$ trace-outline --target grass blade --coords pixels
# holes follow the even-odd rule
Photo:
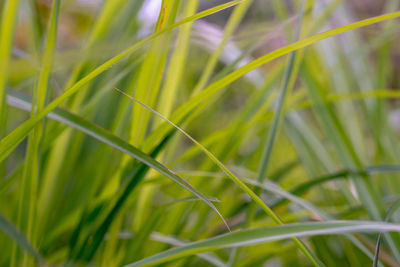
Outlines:
[[[16,244],[25,251],[29,253],[37,259],[41,259],[41,257],[37,251],[33,246],[27,239],[25,235],[24,235],[15,228],[13,224],[6,219],[1,213],[0,216],[0,228],[3,233],[13,239]]]
[[[8,77],[9,65],[11,57],[14,38],[14,31],[17,18],[18,8],[19,4],[19,0],[6,0],[4,3],[1,22],[0,37],[0,125],[3,125],[0,129],[0,138],[3,138],[6,132],[6,86]]]
[[[380,231],[384,232],[391,231],[400,232],[400,225],[390,223],[367,221],[331,221],[320,223],[302,223],[253,229],[240,231],[218,236],[208,239],[191,243],[181,247],[171,249],[149,257],[125,266],[132,267],[159,264],[168,261],[176,259],[193,254],[201,253],[229,247],[236,247],[254,245],[272,241],[281,240],[293,237],[302,237],[318,235],[328,235],[350,233],[377,232]]]
[[[35,229],[40,223],[41,216],[36,217],[37,209],[37,201],[39,174],[39,155],[41,138],[43,133],[43,125],[38,124],[30,135],[28,142],[26,156],[26,162],[23,173],[20,189],[21,191],[18,208],[17,223],[20,230],[26,234],[28,239],[34,244],[36,244]],[[52,68],[54,51],[55,51],[57,32],[58,20],[59,14],[60,0],[55,0],[53,2],[44,51],[40,73],[36,91],[34,93],[37,97],[35,105],[33,105],[31,113],[32,117],[44,108],[47,95],[48,95],[48,85],[50,78],[50,73]],[[13,257],[13,262],[18,265],[21,258],[19,251],[14,246]],[[28,261],[28,256],[25,252],[22,257],[24,262]],[[39,219],[39,224],[36,224],[36,219]]]

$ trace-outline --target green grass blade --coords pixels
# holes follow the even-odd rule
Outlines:
[[[26,162],[23,174],[20,188],[21,192],[19,202],[17,219],[17,223],[21,231],[25,233],[28,239],[34,244],[36,243],[35,231],[36,225],[36,219],[42,218],[40,215],[36,218],[37,204],[37,198],[39,175],[39,155],[41,138],[43,129],[42,125],[38,125],[29,136],[26,155]],[[33,116],[42,110],[45,105],[46,97],[48,94],[48,84],[53,62],[53,57],[56,45],[57,29],[59,13],[60,0],[55,0],[53,3],[44,51],[39,78],[36,91],[33,95],[37,95],[36,102],[32,109],[32,114]],[[13,262],[17,263],[22,256],[15,250],[13,254],[14,257]],[[23,261],[28,260],[28,256],[25,252],[23,255]]]
[[[4,3],[1,22],[0,35],[0,125],[3,125],[0,129],[0,139],[6,134],[6,127],[5,129],[6,121],[6,86],[8,78],[9,67],[10,61],[12,54],[12,50],[14,38],[14,31],[18,12],[19,0],[6,0]]]
[[[187,244],[187,242],[185,242],[176,238],[168,236],[163,235],[159,233],[152,233],[151,235],[151,239],[160,242],[176,246],[183,246]],[[209,253],[201,253],[196,255],[200,258],[201,258],[210,263],[214,266],[221,267],[226,267],[231,266],[221,261],[215,254]]]
[[[125,266],[128,267],[133,267],[158,264],[190,255],[230,247],[236,247],[254,245],[272,241],[281,240],[293,237],[302,237],[318,235],[327,235],[351,233],[374,232],[383,231],[381,232],[393,231],[400,232],[400,225],[390,223],[367,221],[332,221],[320,223],[302,223],[262,228],[258,228],[230,233],[204,240],[191,243],[185,246],[171,249]]]

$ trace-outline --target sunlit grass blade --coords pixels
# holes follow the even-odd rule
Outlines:
[[[40,220],[41,216],[36,217],[37,209],[37,198],[39,175],[40,144],[43,132],[43,125],[39,124],[29,136],[26,155],[26,162],[20,188],[20,197],[19,201],[17,222],[20,230],[26,234],[28,239],[34,244],[36,244],[36,226],[41,225]],[[37,87],[33,94],[36,96],[35,102],[32,108],[31,114],[34,115],[41,111],[44,107],[48,93],[50,74],[52,68],[54,51],[55,51],[60,4],[60,0],[55,0],[52,6],[50,20],[41,64],[41,68],[39,77]],[[14,257],[13,262],[17,263],[19,258],[21,257],[17,250],[13,254]],[[28,255],[24,252],[23,257],[24,262],[28,259]]]
[[[3,5],[2,12],[0,30],[0,125],[3,125],[0,129],[0,139],[6,134],[6,88],[8,77],[10,59],[11,59],[15,32],[14,31],[17,18],[19,4],[19,0],[6,0]]]

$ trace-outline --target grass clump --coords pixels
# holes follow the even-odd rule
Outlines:
[[[397,213],[399,180],[397,103],[399,83],[397,76],[400,66],[396,64],[398,36],[395,26],[400,14],[398,1],[389,0],[361,9],[357,1],[273,1],[270,6],[263,0],[234,0],[212,5],[202,0],[132,1],[128,0],[80,1],[7,1],[3,3],[0,30],[0,228],[1,266],[93,265],[98,266],[132,266],[155,265],[186,266],[366,266],[395,266],[400,264],[400,226]]]

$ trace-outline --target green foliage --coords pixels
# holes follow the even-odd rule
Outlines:
[[[398,0],[388,0],[361,10],[356,1],[274,1],[270,6],[263,0],[235,0],[214,6],[203,0],[162,0],[156,17],[146,18],[145,6],[151,1],[105,0],[101,6],[91,6],[85,1],[7,1],[2,1],[0,33],[0,250],[0,266],[138,266],[149,265],[172,266],[366,266],[396,266],[400,264],[399,183],[399,122],[396,104],[399,98],[398,31],[396,27],[400,13]]]

